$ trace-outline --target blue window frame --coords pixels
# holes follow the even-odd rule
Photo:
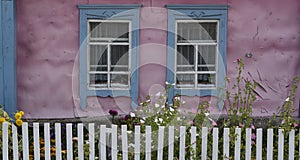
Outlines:
[[[138,80],[139,40],[139,10],[141,5],[124,5],[78,5],[80,12],[80,104],[83,109],[86,107],[86,100],[88,96],[111,97],[126,96],[131,98],[133,107],[137,107],[138,91]]]
[[[228,5],[167,5],[168,11],[168,39],[167,62],[167,81],[172,84],[176,84],[169,89],[169,97],[174,97],[175,95],[198,96],[214,96],[218,97],[221,94],[220,91],[225,88],[226,62],[226,43],[227,21],[227,15]],[[220,103],[219,105],[220,109],[222,107]]]

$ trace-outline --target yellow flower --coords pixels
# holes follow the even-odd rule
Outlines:
[[[49,140],[53,143],[55,143],[55,139],[51,139]]]
[[[23,121],[19,119],[17,119],[16,122],[17,125],[20,126],[22,125]]]
[[[22,115],[21,113],[16,113],[15,115],[15,119],[18,119],[16,120],[21,119]]]
[[[23,117],[24,113],[23,111],[19,111],[19,112]]]
[[[2,123],[6,121],[4,117],[3,119],[2,116],[0,119],[0,123]]]

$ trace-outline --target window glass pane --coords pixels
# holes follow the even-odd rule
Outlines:
[[[198,46],[198,65],[206,65],[210,64],[211,65],[215,65],[216,55],[216,46],[212,45],[207,45],[209,46]]]
[[[129,23],[127,22],[90,22],[90,36],[92,40],[96,40],[92,38],[113,38],[121,38],[128,39],[125,41],[128,41],[129,36],[128,31],[129,33]]]
[[[129,70],[128,66],[129,62],[129,56],[128,52],[129,50],[129,46],[127,45],[112,45],[111,48],[111,71],[127,71]]]
[[[195,86],[195,75],[193,74],[177,74],[176,77],[177,81],[176,79],[176,86],[179,88],[191,88]]]
[[[128,87],[128,74],[111,74],[111,87],[119,87],[124,88]]]
[[[178,45],[177,48],[177,71],[193,71],[196,69],[194,68],[195,62],[195,50],[194,46],[190,45]]]
[[[198,71],[215,71],[215,66],[198,66]]]
[[[90,45],[90,71],[108,71],[107,55],[107,46],[105,45]]]
[[[107,74],[90,74],[90,86],[93,87],[97,87],[102,88],[100,87],[105,88],[103,87],[107,88],[107,84],[108,80]]]
[[[181,22],[177,23],[177,32],[178,42],[184,42],[187,40],[212,40],[216,41],[217,39],[217,22]]]
[[[198,78],[197,76],[198,82],[198,87],[209,85],[213,87],[214,85],[215,87],[216,78],[215,74],[198,74]]]

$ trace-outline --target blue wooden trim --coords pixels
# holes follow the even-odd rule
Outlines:
[[[2,33],[3,29],[2,31],[2,24],[3,26],[2,21],[2,0],[0,2],[0,10],[1,8],[0,13],[0,104],[1,106],[4,105],[4,72],[3,55],[3,47],[2,42],[3,44],[2,35],[3,37]]]
[[[124,96],[131,97],[132,101],[132,107],[136,109],[138,97],[138,78],[139,44],[139,20],[140,16],[139,9],[142,5],[77,5],[80,10],[80,72],[80,104],[82,109],[85,109],[87,105],[86,100],[88,96],[113,97]],[[98,19],[125,20],[130,20],[131,22],[132,35],[131,48],[131,79],[130,83],[131,88],[127,90],[88,90],[87,73],[87,42],[86,38],[88,33],[87,23],[88,19]]]
[[[227,5],[218,5],[210,4],[212,5],[206,4],[201,4],[203,5],[197,4],[168,4],[170,5],[166,5],[166,8],[170,9],[179,10],[188,9],[205,10],[226,10],[230,7]]]
[[[5,110],[11,115],[16,111],[17,107],[17,100],[16,65],[16,17],[15,4],[15,0],[11,0],[9,1],[5,0],[1,0],[1,31],[1,44],[0,67],[2,67],[1,73],[2,75],[0,80],[2,81],[0,89],[3,90],[1,103],[2,103]]]
[[[138,94],[139,81],[138,76],[139,78],[139,68],[138,70],[139,64],[139,48],[140,36],[139,32],[140,20],[140,13],[138,9],[133,18],[132,27],[132,39],[131,64],[131,88],[130,92],[132,100],[132,102],[131,106],[135,109],[137,108],[138,104],[138,98],[139,92]]]
[[[78,4],[78,8],[81,9],[114,9],[112,10],[119,9],[125,10],[132,9],[140,8],[143,6],[140,4],[100,4],[102,5],[96,4]]]
[[[130,90],[125,90],[127,89],[121,90],[117,90],[117,89],[115,90],[87,90],[86,95],[89,96],[94,96],[96,95],[100,97],[114,97],[125,96],[130,97],[131,93],[130,95]]]
[[[176,31],[175,30],[176,20],[187,20],[191,19],[202,20],[212,19],[215,20],[219,20],[220,25],[219,30],[219,44],[217,75],[217,89],[178,89],[173,86],[168,90],[169,101],[167,102],[172,103],[172,98],[175,95],[198,96],[212,96],[219,97],[224,94],[225,83],[226,69],[226,44],[227,36],[226,38],[227,26],[227,20],[228,10],[227,12],[228,6],[226,5],[181,5],[178,4],[174,5],[167,5],[168,11],[168,40],[167,45],[168,43],[167,56],[167,80],[170,84],[175,82],[175,77],[174,73],[175,67],[175,35]],[[219,106],[220,110],[223,106],[223,103],[220,101]]]

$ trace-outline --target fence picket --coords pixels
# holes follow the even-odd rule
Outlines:
[[[256,130],[257,137],[256,138],[256,160],[262,160],[262,149],[264,148],[262,148],[263,132],[261,131],[264,131],[260,128]]]
[[[251,160],[251,149],[252,135],[252,129],[250,128],[246,128],[246,148],[245,159],[247,160]]]
[[[241,144],[241,128],[236,128],[235,131],[236,136],[235,141],[235,149],[234,156],[235,160],[240,160],[240,156]]]
[[[117,125],[112,125],[112,135],[111,133],[112,140],[111,138],[112,142],[110,143],[112,143],[111,148],[112,160],[117,160],[117,155],[118,151],[117,144],[118,137],[117,130],[118,132],[117,127]]]
[[[202,149],[201,156],[203,160],[206,159],[207,159],[207,142],[208,136],[207,138],[208,134],[208,128],[207,127],[203,127],[202,130]]]
[[[180,141],[179,156],[179,160],[185,160],[185,147],[186,131],[186,127],[184,126],[180,126]]]
[[[289,134],[289,160],[294,160],[294,154],[295,150],[294,152],[295,148],[295,130],[291,130]]]
[[[128,144],[127,129],[127,125],[122,125],[121,129],[122,131],[121,130],[122,136],[122,154],[123,160],[128,160]]]
[[[4,122],[2,125],[2,146],[3,144],[2,149],[2,156],[3,160],[8,159],[9,155],[8,154],[8,146],[9,148],[8,141],[9,134],[8,131],[8,122]]]
[[[212,158],[213,160],[217,160],[218,158],[218,128],[213,128],[213,142],[212,146],[213,144]]]
[[[13,160],[17,160],[19,159],[19,155],[18,148],[19,147],[18,144],[19,146],[18,139],[18,133],[17,128],[13,123],[12,126],[12,131],[13,145]]]
[[[66,132],[67,138],[66,136],[67,140],[66,138],[67,146],[67,160],[73,160],[73,151],[72,136],[72,123],[67,123],[66,126]]]
[[[22,142],[23,156],[23,160],[29,160],[29,149],[28,134],[28,123],[26,122],[25,121],[22,125]]]
[[[193,126],[193,128],[192,126],[190,130],[191,136],[191,142],[190,142],[192,147],[191,154],[190,152],[191,156],[194,152],[195,155],[196,151],[196,130],[197,128]],[[190,157],[190,160],[193,160],[193,157]]]
[[[224,159],[228,159],[229,157],[229,135],[230,131],[229,128],[224,128],[223,139],[224,137],[223,146],[223,155]]]
[[[106,125],[101,125],[100,128],[100,143],[99,141],[100,145],[100,154],[99,156],[101,160],[105,160],[107,159],[106,156]]]
[[[34,158],[35,160],[39,160],[40,158],[40,143],[39,128],[39,123],[33,123],[33,129],[34,133],[33,131],[34,141]]]
[[[84,124],[80,123],[78,124],[77,125],[77,130],[78,144],[77,142],[78,146],[78,159],[84,159],[84,136],[83,125]]]
[[[45,153],[45,160],[49,160],[51,159],[50,150],[50,124],[48,123],[44,123],[44,137]]]
[[[135,141],[134,139],[135,143],[134,150],[135,158],[133,159],[137,160],[140,160],[140,142],[141,144],[140,137],[140,126],[135,126]]]
[[[173,160],[174,154],[174,126],[169,126],[169,132],[168,147],[168,160]]]
[[[283,129],[279,129],[278,132],[278,160],[283,160],[284,158],[284,136]]]
[[[146,160],[151,160],[151,126],[146,126],[146,135],[145,142],[146,140],[145,144],[146,142],[145,149],[145,156]]]
[[[267,132],[267,160],[272,160],[273,158],[273,129],[268,129]]]
[[[55,139],[56,155],[56,160],[61,160],[62,158],[61,151],[62,153],[61,144],[61,123],[55,123]]]
[[[164,137],[164,126],[159,126],[158,141],[157,156],[157,160],[162,160],[163,158],[163,153]]]
[[[90,150],[89,154],[89,158],[90,160],[94,160],[95,158],[95,136],[94,129],[95,131],[94,123],[89,123],[88,127],[89,135],[89,152]]]

